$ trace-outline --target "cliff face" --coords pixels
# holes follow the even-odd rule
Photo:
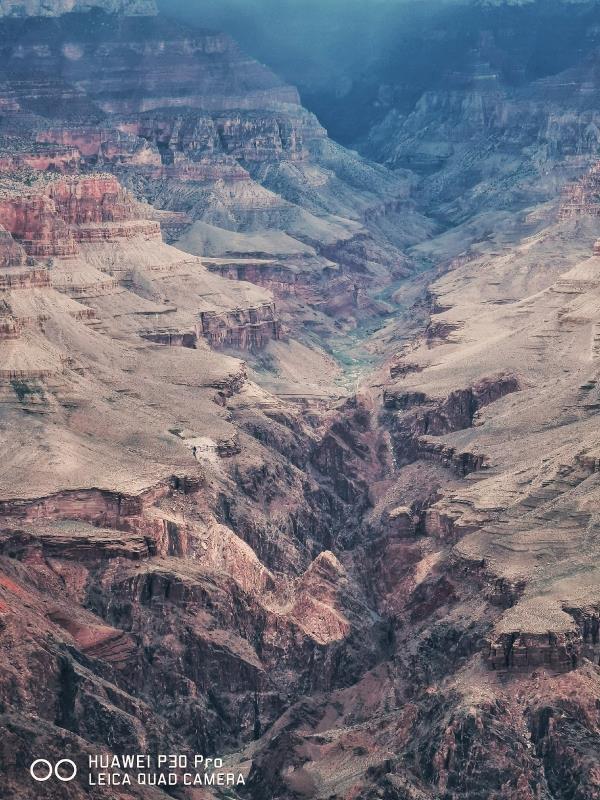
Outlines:
[[[7,229],[31,256],[43,257],[52,256],[73,256],[78,252],[77,241],[85,241],[98,236],[102,238],[120,237],[129,235],[128,226],[133,225],[133,232],[139,234],[143,232],[156,238],[160,236],[159,224],[147,221],[142,229],[137,223],[142,215],[132,197],[126,193],[111,175],[97,175],[90,177],[79,176],[67,178],[44,179],[32,186],[9,181],[4,188],[4,197],[0,202],[0,215]]]
[[[25,254],[23,250],[14,240],[8,231],[4,228],[0,230],[0,266],[5,267],[12,267],[25,263]]]
[[[333,143],[292,91],[223,35],[192,32],[151,17],[118,18],[94,9],[49,20],[6,19],[0,26],[5,58],[0,65],[0,226],[0,693],[2,785],[10,797],[40,798],[27,770],[34,757],[73,758],[81,770],[65,790],[73,800],[89,796],[87,755],[101,753],[198,753],[223,758],[244,783],[232,788],[177,789],[182,798],[389,800],[588,800],[599,796],[600,599],[597,580],[599,263],[593,137],[568,112],[552,121],[551,181],[538,190],[530,173],[518,185],[528,209],[508,203],[515,184],[503,182],[492,214],[490,192],[478,206],[476,189],[508,173],[489,170],[548,126],[544,95],[525,106],[502,91],[439,94],[422,99],[398,155],[415,152],[423,178],[367,162]],[[165,788],[133,783],[132,787],[96,786],[93,797],[118,800],[167,798]],[[421,212],[449,221],[451,192],[465,198],[455,227],[438,228]],[[447,135],[453,153],[415,145],[424,130],[431,139]],[[477,130],[472,150],[459,153],[455,144]],[[478,150],[484,140],[498,147],[495,158]],[[553,108],[562,109],[557,78]]]

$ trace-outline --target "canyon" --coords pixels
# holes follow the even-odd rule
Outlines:
[[[600,353],[600,160],[594,58],[517,88],[488,73],[491,38],[484,36],[450,86],[425,91],[406,115],[396,108],[372,126],[358,153],[333,141],[293,88],[243,51],[228,35],[169,20],[146,0],[0,2],[0,797],[12,798],[239,800],[593,800],[600,797],[599,357]],[[140,785],[137,781],[87,782],[90,755],[203,754],[243,780],[239,785]],[[37,758],[72,759],[80,769],[73,782],[33,782],[28,767]]]

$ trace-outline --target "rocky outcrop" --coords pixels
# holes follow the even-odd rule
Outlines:
[[[0,198],[0,221],[15,238],[21,243],[28,255],[39,257],[58,256],[65,257],[74,255],[77,249],[73,235],[66,223],[57,215],[55,205],[49,197],[40,194],[23,197],[17,195],[9,198]]]
[[[47,269],[38,269],[40,268],[17,271],[15,269],[0,275],[0,291],[7,291],[11,289],[47,289],[50,285],[50,274]]]
[[[212,262],[206,259],[204,262],[210,271],[232,280],[240,280],[247,281],[270,290],[279,295],[294,295],[298,290],[297,284],[303,283],[302,279],[294,270],[291,265],[275,263],[270,259],[263,263],[246,258],[233,260],[222,259]]]
[[[542,666],[557,672],[568,672],[578,667],[587,659],[597,665],[600,655],[599,616],[596,607],[567,607],[563,609],[574,619],[572,630],[541,633],[513,632],[503,633],[489,643],[489,650],[484,654],[490,669],[497,671],[531,671]]]
[[[66,127],[53,127],[37,133],[37,142],[57,143],[67,148],[72,148],[83,158],[95,164],[110,164],[129,165],[141,168],[150,167],[160,167],[161,161],[159,153],[140,138],[114,128],[88,127],[74,125]]]
[[[17,244],[10,233],[5,229],[0,226],[0,268],[7,268],[21,265],[25,263],[25,252],[21,246]],[[8,276],[5,277],[8,281]]]
[[[90,177],[80,176],[70,179],[59,179],[51,182],[48,187],[46,193],[55,203],[57,214],[69,225],[99,224],[109,222],[121,222],[141,217],[138,206],[130,195],[125,192],[113,176],[105,175],[96,175]]]
[[[584,177],[575,182],[568,185],[563,189],[559,211],[559,220],[569,220],[587,214],[595,216],[600,215],[600,163],[596,163],[589,170]]]
[[[77,242],[102,241],[134,236],[160,237],[160,227],[158,222],[142,221],[138,205],[112,175],[77,176],[49,179],[39,179],[32,187],[14,181],[6,185],[4,196],[0,196],[0,222],[24,248],[27,254],[39,258],[52,256],[67,257],[77,254]]]
[[[484,457],[467,452],[457,452],[456,448],[434,438],[471,427],[479,410],[505,396],[519,390],[519,381],[514,375],[485,379],[468,389],[452,391],[442,402],[432,400],[420,391],[405,391],[396,388],[384,390],[383,399],[384,407],[394,412],[394,434],[397,458],[404,461],[420,458],[430,458],[452,467],[462,476],[482,468],[485,461]]]
[[[184,347],[194,349],[196,346],[197,338],[196,334],[192,332],[164,331],[153,331],[141,331],[140,334],[143,338],[153,343],[165,345],[171,347]]]
[[[124,131],[142,138],[158,148],[164,164],[177,166],[178,154],[184,155],[196,163],[201,163],[202,157],[224,154],[242,162],[288,160],[293,162],[305,160],[308,156],[304,141],[325,137],[326,133],[313,116],[299,108],[295,111],[261,112],[214,113],[210,114],[190,113],[184,114],[148,113],[135,120],[119,122],[119,127]]]
[[[206,339],[213,348],[234,348],[244,350],[262,350],[270,340],[280,338],[282,332],[281,324],[276,315],[274,303],[267,303],[254,308],[236,309],[221,313],[214,311],[200,312],[200,322],[196,334]]]
[[[559,634],[549,632],[543,635],[513,633],[504,635],[498,640],[492,643],[486,655],[486,659],[490,669],[498,671],[530,671],[544,666],[557,672],[567,672],[577,667],[581,657],[581,642],[576,634],[571,635]]]
[[[0,140],[0,149],[2,153],[0,157],[0,173],[17,173],[24,170],[54,171],[62,173],[73,173],[79,168],[81,160],[80,150],[73,146],[62,146],[62,143],[56,144],[40,144],[16,138],[6,137]]]
[[[79,519],[118,528],[123,524],[127,526],[127,518],[140,515],[146,506],[151,505],[159,498],[168,494],[172,486],[178,482],[174,477],[171,483],[162,483],[139,494],[128,496],[108,491],[93,489],[62,493],[44,498],[37,498],[33,500],[0,500],[0,510],[3,516],[29,521],[41,518],[46,519]],[[188,491],[193,491],[194,483],[188,480],[186,484]]]

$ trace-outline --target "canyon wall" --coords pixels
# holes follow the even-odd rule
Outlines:
[[[1,4],[0,125],[3,145],[0,163],[0,663],[3,787],[10,797],[39,798],[27,768],[35,757],[72,757],[82,769],[66,790],[72,800],[89,796],[85,766],[89,753],[199,753],[220,758],[245,781],[239,788],[177,789],[182,798],[393,800],[585,800],[598,797],[599,598],[597,569],[599,296],[593,111],[571,107],[589,90],[589,65],[571,75],[581,91],[561,95],[562,75],[533,88],[449,86],[424,94],[410,115],[391,115],[369,143],[394,172],[334,143],[289,85],[243,53],[227,35],[193,30],[147,13],[149,4],[25,4],[25,11],[57,16],[27,18],[11,3]],[[167,798],[162,787],[94,787],[98,798]],[[488,74],[481,65],[466,72],[469,82]]]

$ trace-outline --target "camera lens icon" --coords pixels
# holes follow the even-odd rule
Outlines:
[[[54,765],[46,759],[37,759],[33,761],[30,767],[30,773],[32,778],[38,782],[45,782],[54,776],[57,779],[62,782],[69,782],[74,779],[77,773],[77,767],[74,761],[64,758],[56,762]]]

